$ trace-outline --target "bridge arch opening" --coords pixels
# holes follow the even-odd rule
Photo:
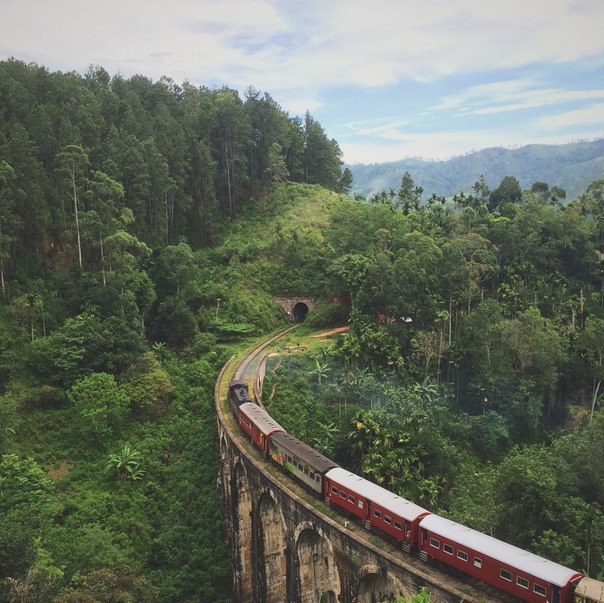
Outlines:
[[[299,572],[299,581],[301,597],[301,603],[314,603],[318,601],[333,602],[337,601],[337,593],[341,593],[340,580],[334,553],[328,540],[318,531],[312,528],[306,528],[301,531],[297,540],[297,552]]]
[[[359,582],[356,599],[357,603],[379,603],[385,600],[392,600],[397,596],[411,596],[404,592],[403,585],[398,582],[393,576],[383,574],[379,568],[370,568],[366,566],[361,572],[361,578]]]
[[[252,571],[252,524],[251,520],[252,500],[248,478],[242,465],[238,462],[234,467],[231,491],[232,517],[237,518],[234,527],[234,547],[237,552],[234,565],[235,591],[238,595],[238,600],[248,603],[253,600],[252,584],[248,577]]]
[[[261,530],[261,535],[258,543],[259,547],[260,558],[264,561],[264,574],[262,584],[265,592],[260,594],[260,599],[267,602],[285,601],[287,597],[286,568],[286,550],[287,544],[285,539],[286,527],[284,519],[277,504],[268,493],[263,493],[260,499],[258,508]]]
[[[309,308],[307,304],[303,302],[299,302],[294,305],[292,312],[294,322],[303,322],[305,319],[309,311]]]

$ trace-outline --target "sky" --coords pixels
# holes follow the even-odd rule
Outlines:
[[[346,163],[378,163],[412,157],[440,160],[494,146],[516,147],[534,143],[555,144],[604,137],[604,0],[95,0],[0,0],[0,61],[11,57],[56,71],[85,73],[91,65],[100,65],[112,75],[143,75],[155,81],[165,75],[179,84],[187,81],[196,86],[230,86],[244,95],[249,86],[268,93],[288,114],[303,116],[307,110],[339,144]]]

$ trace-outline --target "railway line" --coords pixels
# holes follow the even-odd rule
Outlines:
[[[256,346],[248,352],[239,360],[233,358],[224,368],[219,380],[220,386],[217,382],[217,395],[219,388],[222,393],[228,388],[228,383],[251,384],[251,389],[252,395],[262,408],[262,404],[261,400],[262,394],[262,382],[264,370],[263,365],[266,358],[268,348],[274,343],[291,331],[295,326],[284,330],[274,335]],[[452,586],[452,589],[467,592],[468,588],[477,590],[480,594],[476,595],[476,600],[472,597],[464,597],[460,600],[470,601],[474,600],[505,601],[541,601],[531,593],[531,597],[523,598],[516,598],[510,594],[503,592],[491,585],[486,584],[475,576],[451,576],[450,573],[452,568],[448,568],[447,573],[441,571],[434,563],[424,563],[430,557],[439,558],[436,554],[432,555],[432,551],[425,546],[420,557],[425,561],[419,561],[415,556],[407,560],[408,555],[403,554],[400,547],[392,547],[384,541],[385,548],[392,548],[397,556],[404,556],[404,563],[410,563],[415,566],[415,570],[417,570],[417,562],[425,566],[422,571],[428,571],[436,575],[439,582],[454,582],[459,580],[459,586]],[[275,460],[274,452],[271,448],[272,455],[269,451],[268,441],[273,439],[277,442],[282,438],[276,436],[282,436],[281,432],[289,438],[291,437],[268,415],[263,411],[259,420],[253,419],[252,422],[256,421],[260,423],[264,422],[271,429],[275,431],[267,431],[260,436],[261,440],[257,440],[251,430],[247,430],[243,422],[239,421],[240,426],[249,434],[251,439],[258,447],[260,444],[264,451],[264,456],[271,456]],[[376,527],[379,532],[379,526],[373,526],[374,521],[370,522],[366,519],[354,528],[353,527],[354,537],[364,539],[365,536],[376,532]],[[488,543],[484,546],[501,547],[502,554],[515,556],[515,548],[495,540],[491,539],[493,543]],[[332,497],[330,491],[330,489],[335,491],[333,487],[329,488],[325,487],[326,498],[326,500],[331,496],[329,502],[335,501],[336,505],[343,506],[337,497]],[[283,489],[290,489],[295,485],[284,475],[280,475],[283,479]],[[558,591],[558,597],[551,597],[552,601],[550,602],[550,597],[546,597],[543,593],[543,599],[544,603],[555,603],[563,599],[559,598],[560,593]],[[238,402],[242,411],[247,405],[251,408],[254,404],[249,404],[249,399],[243,399]],[[298,478],[299,481],[309,469],[306,465],[303,472],[301,463]],[[552,571],[560,571],[561,566],[553,567],[556,565],[546,560],[541,560],[552,567]],[[323,502],[316,501],[313,506],[317,507],[317,513],[322,513],[321,508]],[[273,464],[269,464],[268,461],[264,460],[262,462],[268,465],[264,470],[266,471],[270,469],[273,474],[274,470]],[[518,549],[518,554],[524,554],[530,562],[534,556]],[[299,446],[297,447],[300,452],[299,460],[303,460],[304,450]],[[424,537],[426,542],[431,542],[435,539],[431,537],[428,539],[427,531],[424,529],[426,533]],[[479,551],[480,558],[474,556],[474,560],[479,559],[482,566],[483,551]],[[228,413],[229,409],[226,399],[223,407],[224,411]],[[231,399],[232,410],[237,416],[237,405],[233,406],[233,402]],[[372,528],[370,532],[363,529],[363,526]],[[324,512],[329,513],[331,510],[327,505]],[[344,525],[349,529],[349,521],[346,521]],[[536,587],[533,592],[541,596]],[[297,470],[292,471],[290,465],[289,472],[295,474]],[[540,592],[542,588],[545,594],[545,587],[538,587]],[[365,504],[369,507],[370,502],[368,499]],[[322,498],[322,488],[318,499]],[[403,545],[402,548],[406,550],[410,548]],[[294,464],[297,469],[298,462],[294,461]],[[469,554],[463,553],[467,560]],[[271,433],[275,433],[275,437],[271,438]],[[557,590],[553,589],[551,593],[555,594]],[[478,538],[484,536],[476,533]],[[299,443],[302,447],[306,447],[303,443]],[[516,571],[520,572],[522,571],[519,567]],[[564,600],[570,596],[567,593]],[[223,393],[220,397],[224,401]],[[453,551],[452,545],[448,547]],[[343,495],[341,490],[338,495]],[[344,470],[338,469],[336,470],[341,472]],[[372,504],[376,505],[376,499]],[[431,516],[436,519],[440,519],[435,516]],[[528,584],[528,580],[522,579]],[[415,549],[419,547],[416,543]],[[483,537],[488,540],[490,537]],[[565,577],[564,580],[571,580]],[[456,555],[461,558],[461,554]],[[427,554],[424,552],[427,548]],[[575,575],[581,577],[578,573]],[[597,599],[592,599],[598,601],[602,601]],[[280,464],[285,465],[282,461]],[[261,424],[261,432],[263,428]],[[349,512],[349,520],[351,516]],[[512,574],[506,570],[511,576]],[[592,600],[588,598],[584,600]],[[521,584],[519,579],[518,584]],[[278,454],[282,456],[281,452]],[[488,554],[483,556],[487,557]],[[464,530],[468,530],[466,527]],[[328,480],[326,483],[329,484]]]

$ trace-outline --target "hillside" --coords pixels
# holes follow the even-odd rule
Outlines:
[[[348,166],[354,176],[352,193],[374,194],[390,188],[398,189],[404,172],[408,171],[419,186],[423,187],[425,198],[434,193],[447,197],[461,191],[469,192],[473,184],[483,175],[488,186],[494,189],[507,174],[515,176],[523,188],[529,188],[536,181],[545,182],[551,186],[557,186],[567,190],[567,200],[573,200],[584,191],[589,183],[604,174],[604,138],[590,142],[580,142],[561,145],[530,145],[515,149],[507,149],[499,147],[484,149],[478,152],[444,161],[429,161],[417,159],[407,159],[395,162],[376,164],[357,164]]]

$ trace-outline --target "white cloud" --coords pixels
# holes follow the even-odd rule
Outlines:
[[[505,2],[461,0],[308,0],[304,3],[281,0],[110,0],[102,2],[87,0],[1,0],[0,59],[11,56],[43,65],[50,69],[85,71],[91,63],[128,77],[137,73],[156,79],[165,74],[180,82],[186,79],[197,85],[228,85],[243,91],[249,84],[269,92],[286,110],[297,114],[324,109],[327,98],[353,107],[355,88],[391,87],[401,106],[392,104],[380,121],[363,121],[363,114],[380,114],[374,107],[357,107],[360,118],[330,131],[339,138],[347,161],[389,160],[411,155],[442,158],[487,146],[553,141],[537,128],[582,127],[594,120],[593,130],[601,130],[604,88],[589,89],[591,82],[581,85],[579,75],[571,91],[563,82],[546,78],[541,68],[579,61],[592,78],[604,64],[604,36],[600,33],[604,17],[603,0],[509,0]],[[421,115],[406,107],[401,82],[450,82],[458,75],[464,76],[464,90],[439,102],[427,99]],[[549,106],[549,112],[565,103],[566,114],[545,115],[519,132],[487,125],[483,131],[474,130],[469,116],[485,121],[499,114]],[[462,133],[434,133],[417,132],[427,125],[438,130],[437,117],[445,115],[468,128]],[[505,72],[507,80],[474,86],[468,85],[479,73],[484,81]],[[593,103],[593,107],[568,106],[572,103]],[[338,86],[347,88],[336,101]]]
[[[464,155],[485,148],[499,146],[511,148],[531,144],[562,144],[570,141],[569,134],[554,134],[546,135],[530,131],[522,132],[502,129],[470,130],[452,133],[445,131],[430,133],[399,133],[400,142],[396,144],[385,144],[379,141],[359,142],[340,142],[346,163],[374,163],[395,161],[410,157],[415,157],[434,160],[445,160],[455,156]],[[589,138],[604,137],[604,126],[590,134]],[[585,137],[577,134],[574,139],[580,139]]]
[[[311,0],[303,5],[283,0],[174,0],[169,3],[157,0],[104,1],[72,0],[50,3],[45,0],[5,1],[0,32],[0,49],[3,54],[38,61],[55,68],[83,70],[92,62],[129,74],[139,71],[154,78],[163,74],[200,81],[217,80],[239,86],[250,84],[272,90],[285,90],[301,81],[315,93],[321,86],[344,84],[379,86],[394,83],[405,77],[427,80],[443,75],[487,69],[491,70],[546,61],[570,61],[603,53],[604,47],[601,25],[604,20],[604,2],[568,0],[509,0],[505,3],[439,0],[408,1],[390,0]]]
[[[604,99],[604,88],[585,90],[568,90],[543,86],[539,81],[516,79],[469,87],[459,94],[448,96],[431,110],[458,110],[458,114],[486,115],[534,108],[557,104]]]
[[[604,103],[600,103],[584,108],[544,117],[538,119],[534,122],[536,127],[547,129],[558,129],[587,124],[604,124]]]

